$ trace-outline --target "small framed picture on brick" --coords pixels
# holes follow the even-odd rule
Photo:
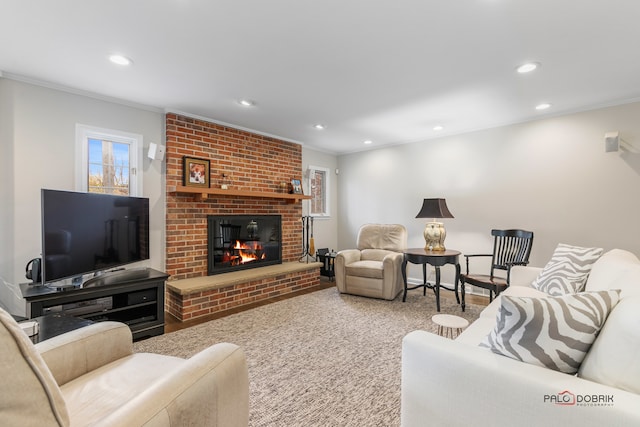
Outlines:
[[[293,194],[303,194],[303,191],[300,179],[292,179],[291,182],[292,191],[290,192]]]
[[[210,188],[210,161],[206,159],[192,158],[193,157],[183,156],[183,186]]]

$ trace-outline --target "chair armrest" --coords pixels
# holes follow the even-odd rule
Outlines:
[[[357,249],[346,249],[338,252],[334,261],[334,275],[337,287],[340,292],[346,292],[346,266],[361,259],[361,251]]]
[[[513,266],[510,271],[510,286],[530,286],[534,279],[539,275],[543,268],[538,267],[524,266]]]
[[[384,256],[383,261],[382,259],[383,264],[383,268],[386,269],[392,266],[394,267],[392,268],[401,268],[402,263],[404,259],[404,253],[393,252]]]
[[[485,257],[493,257],[493,254],[464,254],[465,260],[466,270],[465,268],[466,274],[470,274],[469,273],[470,258]]]
[[[534,420],[536,425],[609,425],[614,419],[616,425],[640,425],[640,396],[632,393],[498,355],[486,349],[454,341],[423,331],[414,331],[404,337],[402,347],[401,423],[403,427],[425,426],[425,419],[431,425],[464,426],[528,425]],[[597,395],[614,396],[613,408],[582,408],[556,404],[548,400],[566,390],[576,395],[589,396]]]
[[[68,332],[36,344],[36,348],[43,358],[59,386],[63,385],[76,378],[111,362],[132,354],[132,335],[128,326],[118,322],[107,321],[97,323]]]
[[[462,256],[466,257],[464,258],[477,257],[491,257],[494,255],[492,254],[466,254]]]
[[[507,263],[507,265],[510,269],[511,268],[515,266],[526,266],[528,265],[528,261],[515,261],[517,262],[513,262]]]
[[[402,263],[404,259],[404,253],[400,252],[391,252],[383,257],[383,262],[387,260],[391,260],[396,263],[399,259],[400,263]]]
[[[402,264],[404,260],[404,253],[393,252],[384,256],[383,261],[382,259],[383,265],[384,275],[390,279],[392,279],[401,275]]]
[[[353,262],[359,261],[361,258],[361,251],[357,249],[349,249],[343,250],[338,252],[335,259],[336,264],[342,261],[343,265],[347,265]]]
[[[221,343],[212,346],[193,356],[177,369],[168,373],[151,387],[131,400],[94,426],[120,426],[149,425],[202,426],[206,425],[247,427],[249,419],[249,382],[246,358],[241,348],[233,344]]]

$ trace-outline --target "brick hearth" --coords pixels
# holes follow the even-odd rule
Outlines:
[[[177,192],[175,188],[182,185],[183,157],[186,156],[210,160],[211,188],[219,188],[223,173],[231,178],[230,189],[269,194],[281,192],[280,183],[302,178],[302,151],[300,145],[189,117],[171,113],[166,115],[166,171],[167,201],[166,226],[166,270],[171,276],[167,285],[166,310],[180,320],[192,319],[276,296],[319,285],[319,267],[270,276],[266,269],[263,277],[225,286],[214,285],[213,277],[226,275],[207,276],[207,215],[250,214],[276,214],[282,216],[282,264],[297,263],[302,247],[301,202],[268,197],[224,195],[211,195],[204,200],[197,195]],[[210,283],[210,287],[191,292],[184,291],[195,283]],[[247,275],[270,267],[244,270]]]
[[[237,271],[223,274],[171,281],[167,285],[167,312],[181,321],[185,321],[219,312],[226,311],[238,307],[316,286],[319,284],[318,275],[319,263],[308,263],[290,262],[282,264],[247,270]]]

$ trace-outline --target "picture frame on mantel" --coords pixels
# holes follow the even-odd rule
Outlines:
[[[301,181],[300,179],[292,179],[291,182],[291,193],[294,194],[303,194],[303,191]]]
[[[210,188],[210,161],[207,159],[196,158],[187,156],[183,156],[183,185],[189,187]]]

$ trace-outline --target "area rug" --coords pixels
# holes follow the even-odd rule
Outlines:
[[[431,291],[424,297],[420,291],[410,292],[405,303],[399,295],[394,302],[340,294],[335,288],[328,288],[256,308],[189,328],[134,343],[135,352],[152,352],[186,358],[215,343],[230,342],[242,346],[247,356],[250,381],[250,426],[400,426],[401,340],[407,333],[419,329],[436,333],[436,326],[430,319],[436,313],[435,298]],[[455,314],[472,321],[477,318],[482,307],[468,303],[464,314],[454,300],[441,298],[441,313]]]

